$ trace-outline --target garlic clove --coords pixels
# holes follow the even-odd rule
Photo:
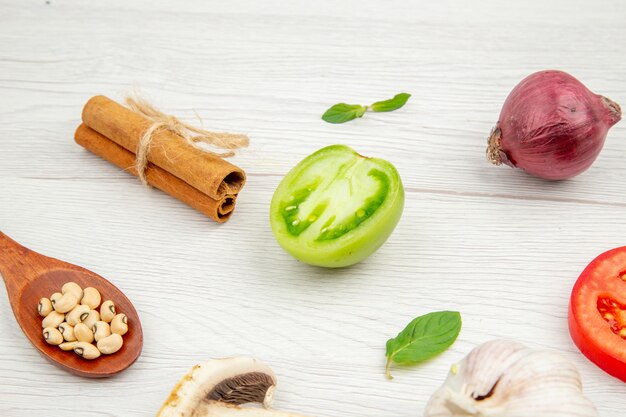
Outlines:
[[[492,417],[598,417],[597,411],[591,402],[582,394],[582,385],[579,373],[573,364],[563,356],[554,352],[529,349],[518,343],[500,340],[496,340],[477,347],[458,364],[453,365],[444,385],[432,396],[425,410],[424,417],[467,417],[471,416]]]

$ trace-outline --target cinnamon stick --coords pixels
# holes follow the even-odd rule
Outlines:
[[[218,199],[213,199],[176,176],[149,162],[145,172],[146,178],[149,184],[180,200],[218,222],[225,222],[232,215],[235,205],[237,194],[226,194]],[[86,149],[132,174],[137,176],[138,174],[134,167],[135,161],[135,154],[107,138],[84,124],[81,124],[75,132],[75,141]]]
[[[151,145],[148,157],[148,161],[212,198],[221,201],[228,195],[237,195],[245,183],[245,174],[243,170],[216,155],[205,152],[191,145],[181,137],[167,130],[158,130],[152,137]],[[95,96],[88,101],[83,110],[82,119],[85,125],[134,154],[136,153],[139,140],[145,131],[151,124],[149,120],[127,108],[104,96]]]

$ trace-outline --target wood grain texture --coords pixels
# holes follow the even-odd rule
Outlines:
[[[585,389],[604,417],[620,416],[626,409],[626,385],[602,373],[576,350],[567,333],[567,302],[574,280],[590,260],[605,249],[623,245],[626,235],[626,122],[612,128],[601,156],[589,171],[568,182],[546,183],[507,168],[489,166],[484,157],[487,136],[510,89],[528,73],[549,67],[570,71],[592,89],[624,105],[626,101],[625,61],[626,3],[616,0],[498,1],[268,1],[236,0],[221,2],[147,0],[94,2],[0,0],[0,229],[38,251],[94,270],[122,287],[140,313],[145,336],[144,353],[128,372],[107,380],[89,381],[55,369],[37,354],[16,325],[8,303],[0,303],[0,416],[153,416],[177,379],[199,360],[245,353],[268,362],[279,376],[276,407],[318,417],[419,416],[431,393],[442,383],[451,363],[460,359],[475,345],[494,338],[514,338],[531,346],[557,349],[574,361],[582,373]],[[249,133],[252,146],[232,161],[249,174],[234,217],[225,225],[214,225],[201,214],[156,190],[145,190],[137,180],[77,146],[72,139],[85,100],[99,92],[115,98],[138,88],[157,106],[190,120],[201,114],[208,129]],[[297,161],[318,148],[333,143],[346,143],[364,154],[387,158],[397,166],[406,188],[406,210],[392,238],[374,255],[354,268],[330,271],[299,265],[276,245],[268,224],[268,203],[280,179]],[[395,368],[392,383],[384,378],[384,344],[415,316],[437,309],[461,310],[465,324],[456,345],[435,360],[413,368]],[[327,107],[339,101],[370,103],[402,91],[414,94],[399,112],[370,115],[346,125],[329,125],[318,119]]]
[[[125,370],[135,362],[141,353],[143,341],[141,324],[137,313],[132,304],[124,294],[110,282],[93,272],[72,264],[37,253],[21,245],[0,232],[0,272],[6,285],[7,293],[15,318],[26,336],[45,358],[63,370],[82,377],[95,378],[111,377]],[[48,297],[57,292],[68,282],[74,282],[82,288],[93,287],[98,289],[103,301],[112,300],[118,311],[127,315],[130,330],[124,336],[124,344],[113,356],[103,356],[96,360],[85,360],[70,351],[64,351],[45,342],[42,333],[42,318],[37,312],[37,306],[41,297]]]

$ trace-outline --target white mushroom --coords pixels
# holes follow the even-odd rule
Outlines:
[[[156,417],[303,417],[296,414],[267,409],[272,405],[273,394],[277,381],[273,372],[268,366],[257,360],[247,357],[232,357],[234,358],[214,359],[193,367],[178,383]],[[239,407],[247,403],[261,403],[266,409]]]
[[[447,379],[441,388],[433,394],[425,410],[425,417],[575,417],[598,417],[597,411],[591,401],[583,395],[580,375],[574,365],[563,356],[555,352],[527,348],[519,343],[502,340],[495,340],[484,344],[474,349],[460,363],[452,365]]]
[[[304,417],[301,415],[278,410],[250,407],[243,407],[222,402],[216,401],[203,401],[191,416],[194,417]]]

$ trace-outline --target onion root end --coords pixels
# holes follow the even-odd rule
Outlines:
[[[611,127],[616,123],[621,120],[622,114],[621,108],[620,108],[619,104],[615,102],[604,96],[600,95],[600,98],[603,104],[609,111],[609,122]]]
[[[488,145],[486,155],[488,161],[495,165],[500,165],[503,163],[501,145],[501,131],[499,127],[499,123],[497,123],[492,130],[489,136],[488,141]]]

